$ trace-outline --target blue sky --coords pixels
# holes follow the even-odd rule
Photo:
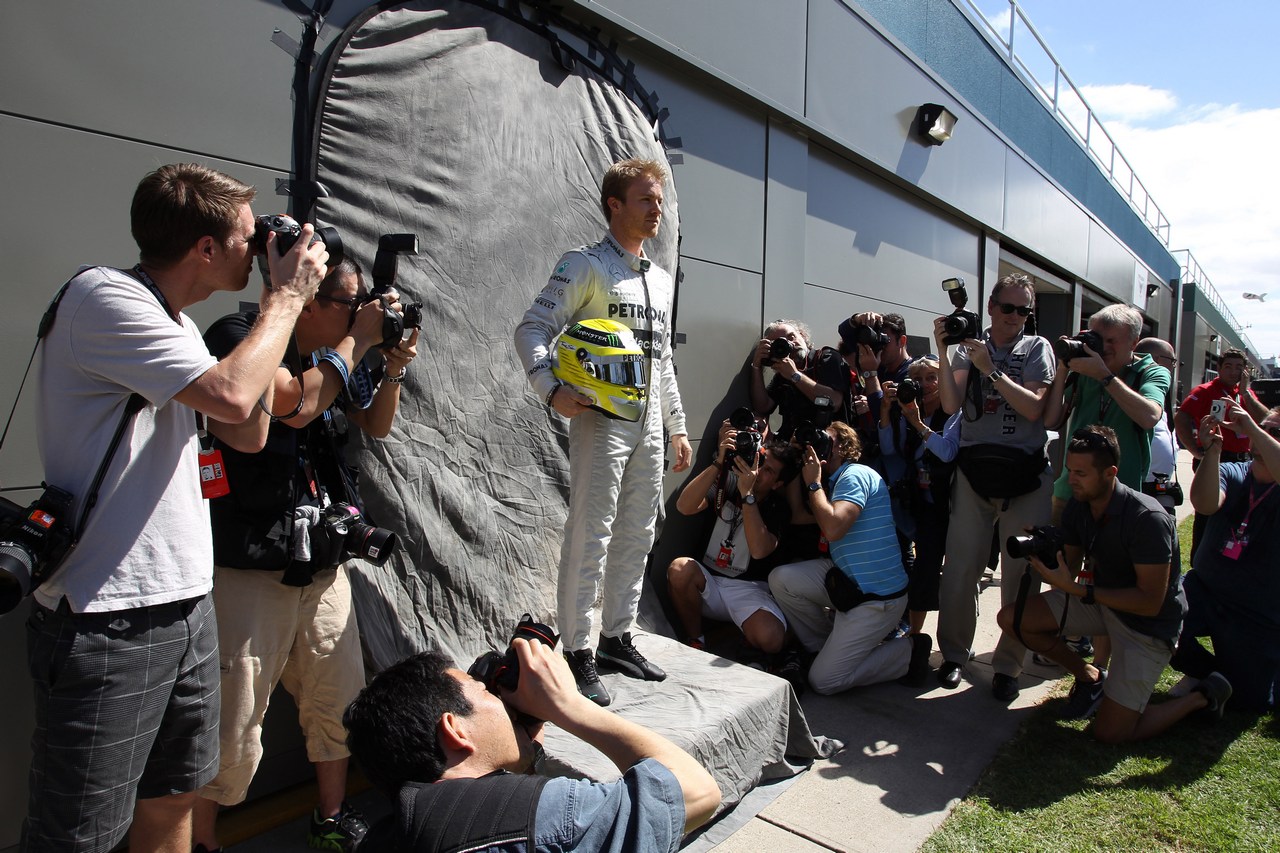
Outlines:
[[[1244,331],[1264,358],[1280,352],[1280,207],[1280,72],[1276,67],[1274,42],[1280,30],[1280,2],[1255,0],[1220,3],[1195,3],[1184,0],[1018,0],[1021,8],[1094,110],[1171,224],[1171,249],[1189,249],[1240,323],[1251,325]],[[1008,4],[999,0],[976,0],[992,22],[1008,18]],[[1267,303],[1242,300],[1242,292],[1268,292]]]

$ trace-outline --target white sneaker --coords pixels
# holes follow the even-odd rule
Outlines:
[[[1178,698],[1189,695],[1200,684],[1200,679],[1185,675],[1175,684],[1169,689],[1167,695],[1171,698]]]

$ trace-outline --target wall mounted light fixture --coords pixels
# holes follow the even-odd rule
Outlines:
[[[940,145],[950,139],[958,119],[955,114],[938,104],[926,103],[919,107],[916,117],[915,130],[916,134],[923,142],[933,145]]]

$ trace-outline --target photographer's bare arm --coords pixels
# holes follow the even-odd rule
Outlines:
[[[811,491],[809,504],[811,512],[823,535],[830,542],[837,542],[845,536],[860,516],[862,507],[851,501],[842,500],[832,503],[822,488]],[[801,478],[806,485],[821,483],[825,473],[821,462],[812,446],[806,446]]]
[[[1195,469],[1190,491],[1190,500],[1195,511],[1203,515],[1211,515],[1220,509],[1225,499],[1225,492],[1221,490],[1219,471],[1222,442],[1221,425],[1209,414],[1202,419],[1198,429],[1198,435],[1201,464]]]
[[[543,644],[517,638],[512,642],[520,661],[519,689],[506,695],[506,700],[517,710],[552,723],[601,751],[623,772],[641,760],[652,758],[668,769],[680,784],[685,806],[685,833],[691,831],[704,823],[713,815],[721,800],[721,792],[713,777],[690,755],[665,738],[600,707],[579,692],[564,657]]]
[[[398,407],[401,386],[399,382],[384,381],[375,395],[371,406],[365,410],[355,410],[348,413],[348,418],[368,435],[375,438],[382,438],[388,435]],[[385,352],[385,370],[387,378],[394,377],[403,378],[409,364],[417,355],[416,344],[419,338],[419,330],[415,329],[409,338]]]
[[[260,397],[270,406],[272,383],[302,307],[312,299],[325,272],[328,255],[323,243],[309,244],[315,229],[308,223],[291,250],[281,257],[275,249],[276,234],[268,235],[267,252],[274,288],[263,293],[259,318],[249,335],[234,351],[179,392],[173,399],[211,417],[210,430],[234,447],[252,452],[261,448],[269,421],[258,405]],[[204,287],[200,281],[201,268],[220,247],[213,237],[203,237],[179,264],[164,270],[148,270],[176,312],[209,296],[217,287]]]

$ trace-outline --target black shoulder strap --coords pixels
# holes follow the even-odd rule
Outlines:
[[[546,777],[501,773],[473,779],[453,779],[426,785],[408,785],[401,790],[399,800],[400,850],[416,853],[455,853],[524,841],[527,849],[532,849],[536,810],[543,788],[548,781]]]

